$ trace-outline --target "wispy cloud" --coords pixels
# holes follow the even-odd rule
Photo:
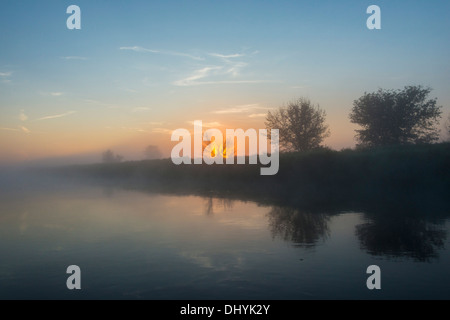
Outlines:
[[[148,122],[148,124],[153,125],[161,126],[165,124],[165,122],[161,122],[151,121],[152,122]]]
[[[226,55],[225,54],[213,53],[209,53],[210,56],[226,59],[236,58],[240,57],[244,57],[246,55],[244,54],[237,54],[239,53]]]
[[[12,72],[0,72],[0,79],[2,83],[9,83],[13,82],[8,78],[14,73]]]
[[[223,71],[227,74],[230,74],[235,77],[239,75],[240,73],[241,68],[247,66],[247,63],[241,61],[237,61],[233,60],[236,58],[243,57],[246,55],[244,54],[238,54],[240,53],[232,54],[228,54],[210,53],[209,55],[213,57],[220,58],[225,64],[226,70]]]
[[[254,109],[260,109],[259,105],[257,104],[249,104],[245,105],[241,105],[230,108],[214,111],[213,112],[213,113],[220,114],[241,113],[247,112]]]
[[[212,74],[214,71],[222,69],[222,67],[214,66],[210,67],[205,67],[201,69],[195,70],[192,75],[180,80],[175,81],[173,85],[180,86],[189,86],[201,84],[201,82],[197,82],[197,80],[205,78]]]
[[[209,53],[209,56],[215,57],[221,59],[226,64],[226,68],[225,73],[230,74],[234,77],[236,77],[241,74],[240,73],[241,69],[247,66],[249,64],[248,63],[241,61],[236,61],[235,58],[242,58],[247,56],[248,55],[242,53],[228,54],[213,53]],[[250,54],[251,55],[258,53],[257,51]]]
[[[242,79],[242,69],[248,66],[248,62],[242,60],[246,57],[254,55],[258,53],[257,51],[248,54],[244,53],[226,53],[228,54],[213,52],[207,53],[203,53],[199,56],[195,56],[187,53],[182,52],[158,50],[137,46],[123,46],[118,49],[137,52],[185,57],[198,61],[210,59],[214,63],[193,70],[191,74],[172,82],[173,85],[186,87],[187,86],[209,85],[220,84],[252,84],[269,82],[265,80]],[[148,81],[144,78],[144,84],[149,85],[153,85],[153,83],[147,83]]]
[[[176,80],[171,83],[175,86],[179,86],[183,87],[190,86],[206,85],[225,84],[255,84],[268,82],[267,80],[251,79],[242,79],[242,69],[248,66],[248,62],[242,60],[247,57],[252,56],[258,53],[257,51],[248,54],[246,53],[226,53],[228,54],[214,52],[208,53],[203,53],[199,56],[195,56],[187,53],[172,51],[157,50],[138,46],[123,46],[118,49],[137,52],[185,57],[196,60],[210,60],[214,63],[192,70],[190,76],[189,74],[183,78]],[[148,79],[144,79],[144,85],[152,85],[155,83],[148,83]]]
[[[76,111],[68,111],[68,112],[61,114],[46,116],[39,118],[34,121],[37,121],[46,120],[59,118],[68,116],[72,114],[76,113]]]
[[[39,92],[40,95],[46,96],[59,97],[65,94],[63,93],[65,92]]]
[[[9,131],[19,131],[19,129],[11,128],[4,127],[0,127],[0,130]]]
[[[214,128],[223,127],[223,125],[221,123],[217,122],[202,122],[202,127],[207,128]],[[195,121],[188,121],[186,122],[192,125],[196,124],[195,123]]]
[[[264,80],[225,80],[223,81],[207,81],[199,83],[200,84],[206,85],[211,84],[249,84],[266,83],[270,81]]]
[[[23,132],[27,134],[31,133],[31,131],[27,128],[23,126],[19,126],[19,127]]]
[[[23,109],[20,111],[19,118],[21,121],[26,121],[28,118],[28,116],[26,115],[24,110]]]
[[[12,131],[19,132],[21,131],[27,134],[31,133],[31,131],[27,128],[23,126],[18,126],[18,129],[14,128],[0,127],[0,130],[8,131]]]
[[[196,56],[191,55],[186,53],[171,51],[165,51],[150,49],[145,48],[138,46],[133,46],[129,47],[121,47],[118,49],[123,50],[129,50],[137,52],[158,54],[176,56],[185,57],[196,60],[204,60],[204,58]]]
[[[141,128],[130,127],[122,126],[121,129],[134,132],[143,133],[147,133],[149,132]],[[109,127],[107,128],[111,129],[111,127]]]
[[[240,73],[241,68],[247,64],[244,63],[237,63],[230,66],[210,66],[204,67],[200,69],[194,70],[192,74],[187,77],[173,82],[173,85],[178,86],[194,86],[203,85],[226,84],[248,84],[265,83],[269,81],[265,80],[238,80],[234,78],[241,74]],[[234,76],[230,80],[230,75]]]
[[[31,132],[31,130],[30,130],[24,126],[19,126],[16,128],[0,127],[0,130],[8,131],[21,132],[25,133],[26,134],[30,134]]]
[[[250,114],[248,117],[252,118],[265,117],[268,115],[264,113],[259,113],[257,114]]]
[[[226,114],[241,113],[245,113],[250,112],[256,110],[268,110],[271,108],[262,107],[258,105],[260,104],[249,104],[245,105],[240,105],[233,107],[214,111],[211,113],[220,114]]]
[[[208,128],[213,128],[222,127],[223,125],[221,123],[217,122],[206,122],[201,124],[203,125],[201,126]]]
[[[152,131],[154,133],[169,134],[171,135],[173,131],[174,130],[172,130],[165,128],[153,128]]]
[[[240,72],[243,67],[247,66],[247,63],[241,62],[236,62],[238,63],[233,63],[232,66],[228,67],[226,71],[227,74],[231,74],[234,77],[238,77],[236,76],[240,75]]]
[[[179,82],[178,81],[174,83],[175,85],[182,86],[188,86],[207,85],[227,84],[252,84],[265,83],[269,81],[263,80],[225,80],[223,81],[212,81],[194,82],[186,84],[179,84]]]
[[[79,56],[64,56],[66,57],[61,57],[61,59],[68,60],[88,60],[88,58],[87,57]]]
[[[155,53],[159,53],[159,51],[150,49],[148,49],[138,46],[126,47],[125,46],[118,48],[121,50],[129,50],[137,52],[146,52]]]

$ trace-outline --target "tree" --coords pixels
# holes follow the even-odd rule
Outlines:
[[[144,151],[144,155],[145,159],[151,160],[152,159],[159,159],[163,156],[162,155],[158,147],[153,145],[149,145]]]
[[[281,107],[277,110],[273,112],[268,112],[265,124],[267,129],[279,129],[280,149],[286,151],[303,151],[319,147],[324,139],[329,136],[330,132],[325,122],[326,112],[318,107],[314,106],[311,101],[305,98],[301,98],[296,101],[291,102],[285,107]]]
[[[446,125],[447,133],[447,137],[450,142],[450,114],[449,114]]]
[[[104,152],[103,151],[102,158],[103,162],[106,163],[118,163],[122,161],[123,159],[123,157],[119,155],[115,155],[113,151],[109,150],[108,150]]]
[[[402,90],[386,90],[380,89],[376,92],[372,93],[366,93],[357,100],[354,101],[352,110],[349,116],[352,123],[358,124],[363,128],[356,131],[356,138],[359,142],[358,146],[376,146],[415,143],[430,143],[439,139],[439,132],[436,126],[441,115],[440,106],[436,105],[437,99],[427,99],[431,89],[420,86],[407,86]]]

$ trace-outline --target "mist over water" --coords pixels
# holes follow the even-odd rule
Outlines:
[[[126,189],[99,181],[74,181],[26,172],[1,172],[0,219],[0,299],[104,299],[409,299],[450,299],[450,290],[441,276],[447,274],[450,263],[449,241],[450,219],[444,215],[407,215],[396,212],[371,212],[302,208],[235,198],[212,195]],[[372,291],[366,288],[366,268],[373,264],[380,266],[382,273],[382,290]],[[66,288],[66,267],[74,264],[81,268],[81,290],[71,291]]]
[[[448,272],[450,264],[450,122],[449,57],[450,1],[323,1],[75,1],[22,1],[1,1],[0,20],[0,299],[226,299],[230,300],[311,299],[450,299]],[[81,270],[81,290],[72,290],[68,269]],[[382,270],[374,275],[377,289],[371,291],[368,270]],[[295,315],[308,314],[295,303]]]

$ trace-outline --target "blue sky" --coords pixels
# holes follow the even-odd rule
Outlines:
[[[213,126],[235,128],[243,127],[264,128],[264,115],[269,110],[305,95],[326,110],[331,133],[325,144],[337,149],[354,146],[354,126],[347,121],[352,102],[363,94],[380,88],[397,89],[416,84],[433,87],[432,96],[437,97],[446,117],[450,109],[450,34],[450,3],[446,1],[139,1],[6,1],[0,3],[0,135],[1,161],[26,160],[43,157],[97,152],[110,147],[122,152],[130,159],[139,157],[147,144],[158,145],[167,155],[171,147],[169,134],[173,129],[191,126],[191,122],[198,119]],[[367,30],[366,25],[366,8],[373,3],[381,7],[382,30]],[[73,3],[81,8],[81,30],[67,30],[66,25],[66,8]]]

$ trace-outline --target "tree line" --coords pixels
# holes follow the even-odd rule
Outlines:
[[[111,164],[112,163],[119,163],[123,161],[124,157],[120,155],[116,154],[112,150],[108,149],[102,153],[102,162],[105,163]],[[144,150],[143,155],[145,160],[149,160],[158,159],[162,158],[162,154],[157,146],[153,145],[148,145]]]
[[[438,126],[442,111],[442,106],[437,106],[437,98],[429,98],[431,88],[425,88],[421,86],[406,86],[401,90],[387,90],[381,89],[372,93],[366,93],[358,99],[353,102],[353,107],[349,115],[350,122],[361,126],[356,132],[357,147],[372,147],[392,145],[432,143],[439,139],[439,131]],[[273,111],[268,112],[265,123],[267,129],[279,129],[280,141],[280,151],[303,151],[321,147],[323,140],[330,135],[329,127],[325,122],[326,112],[306,98],[301,98]],[[450,115],[449,117],[446,129],[450,137]]]
[[[369,93],[365,92],[362,96],[353,102],[353,107],[349,115],[350,122],[361,126],[356,131],[357,148],[361,148],[394,145],[434,143],[439,139],[439,131],[438,126],[442,113],[442,106],[437,106],[437,98],[429,98],[432,89],[419,86],[406,86],[400,90],[388,90],[380,89],[375,92]],[[302,97],[274,111],[269,111],[266,117],[265,125],[267,129],[279,129],[280,151],[303,151],[320,148],[325,138],[330,137],[330,130],[326,122],[326,112],[306,98]],[[106,150],[102,155],[102,162],[107,163],[117,163],[122,161],[123,157],[110,150]],[[155,145],[149,145],[144,151],[144,159],[158,159],[163,156]],[[450,140],[450,114],[444,127]]]

